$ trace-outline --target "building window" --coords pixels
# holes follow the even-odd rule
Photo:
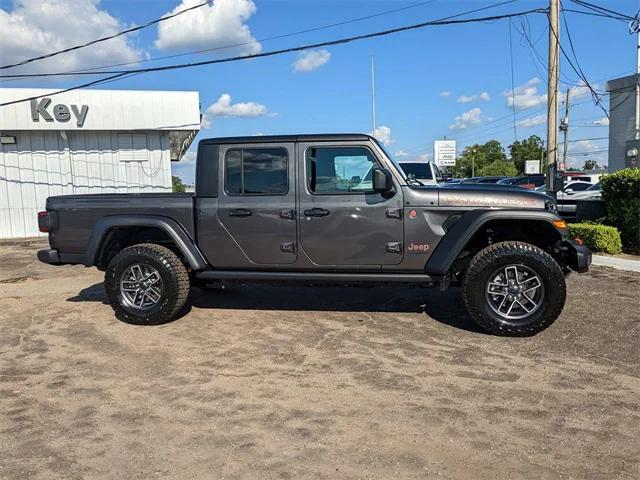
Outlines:
[[[148,161],[149,151],[147,143],[147,136],[144,134],[118,134],[118,144],[119,160],[122,162],[144,162]]]
[[[306,165],[307,187],[311,193],[321,195],[373,193],[372,176],[373,170],[377,163],[369,149],[362,147],[348,147],[312,147],[307,150],[306,159]]]
[[[279,148],[265,149],[233,149],[226,152],[225,159],[225,190],[228,195],[236,196],[241,195],[284,195],[288,192],[287,159],[287,153],[285,149]]]

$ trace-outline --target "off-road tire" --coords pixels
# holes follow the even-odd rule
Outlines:
[[[188,297],[190,285],[189,275],[183,263],[170,249],[156,244],[138,244],[122,250],[110,261],[105,274],[105,287],[107,296],[117,318],[124,322],[139,325],[155,325],[165,323],[173,320],[186,303]],[[126,304],[120,289],[120,280],[124,270],[135,264],[149,265],[158,272],[162,281],[161,299],[153,307],[145,311],[140,311]]]
[[[464,302],[471,317],[484,330],[495,335],[512,336],[529,336],[537,334],[551,325],[560,314],[564,306],[566,295],[566,286],[563,272],[553,257],[536,246],[522,242],[509,241],[493,244],[478,252],[471,261],[463,277],[462,288]],[[540,307],[528,318],[517,321],[506,320],[493,311],[485,294],[489,279],[495,271],[509,265],[521,265],[534,271],[541,280],[544,287],[544,295]]]

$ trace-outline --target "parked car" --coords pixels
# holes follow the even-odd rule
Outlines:
[[[417,180],[423,184],[434,184],[443,181],[443,176],[435,163],[430,161],[428,162],[399,162],[399,164],[405,174],[410,178]]]
[[[50,248],[38,251],[38,259],[52,265],[81,264],[105,270],[105,291],[117,318],[133,324],[158,324],[174,319],[186,304],[191,286],[207,282],[266,282],[304,284],[440,286],[460,285],[468,313],[481,327],[497,335],[534,335],[554,322],[563,309],[566,294],[565,277],[570,271],[587,272],[592,257],[588,248],[570,239],[566,223],[557,216],[553,198],[520,188],[471,185],[421,185],[394,162],[375,139],[365,134],[254,136],[200,140],[198,145],[195,194],[108,194],[57,196],[47,198],[46,211],[38,213],[40,230],[49,233]],[[370,186],[363,180],[372,171]]]
[[[464,179],[459,183],[468,184],[497,184],[501,180],[508,177],[500,176],[486,176],[484,177],[473,177]]]
[[[570,182],[565,185],[564,191],[557,192],[557,209],[559,214],[563,217],[569,219],[574,219],[576,216],[577,206],[577,202],[581,200],[596,200],[601,198],[600,182],[592,185],[586,182]],[[544,192],[544,185],[535,190]]]
[[[534,189],[541,186],[545,184],[545,174],[531,174],[531,175],[503,178],[496,183],[501,184],[519,186],[530,189]]]

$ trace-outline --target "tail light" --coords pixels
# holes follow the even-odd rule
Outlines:
[[[39,231],[43,233],[47,233],[50,231],[49,212],[45,211],[41,211],[39,212],[38,213],[38,223]]]

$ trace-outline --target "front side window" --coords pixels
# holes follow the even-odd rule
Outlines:
[[[280,148],[262,149],[234,149],[227,151],[225,158],[225,191],[231,196],[254,195],[284,195],[288,192],[287,159],[286,150]]]
[[[372,178],[374,169],[377,165],[373,155],[366,147],[312,147],[307,150],[306,161],[307,186],[310,192],[317,194],[334,194],[367,193],[373,192]]]

